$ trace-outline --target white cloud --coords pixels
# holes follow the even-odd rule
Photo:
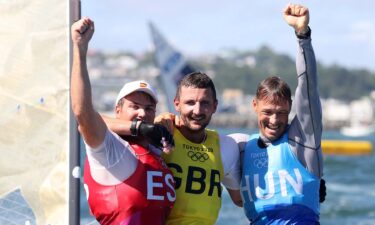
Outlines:
[[[359,42],[363,44],[367,44],[373,48],[375,48],[375,23],[374,23],[370,21],[359,21],[357,22],[352,24],[350,28],[350,39],[354,41]]]

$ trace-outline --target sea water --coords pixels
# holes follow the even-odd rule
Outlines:
[[[320,221],[322,225],[375,225],[375,154],[362,156],[340,156],[336,155],[328,156],[324,156],[324,179],[326,180],[327,194],[325,202],[321,204],[321,209]],[[238,207],[233,204],[227,192],[223,190],[222,201],[222,207],[216,225],[244,225],[249,223],[244,214],[243,209]],[[84,192],[81,187],[81,225],[93,224],[97,224],[94,219],[89,214]],[[335,131],[328,131],[323,134],[323,139],[348,139],[352,140],[353,138],[346,137]],[[222,133],[227,134],[236,132],[249,133],[253,133],[253,130],[223,129],[217,129]],[[375,135],[370,136],[354,138],[358,140],[370,140],[375,147]]]

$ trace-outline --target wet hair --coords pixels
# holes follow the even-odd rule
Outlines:
[[[279,77],[275,76],[271,76],[263,80],[258,86],[256,94],[256,100],[263,100],[268,102],[277,104],[282,103],[286,101],[288,101],[291,106],[292,101],[291,96],[291,91],[289,85]]]
[[[200,88],[205,89],[209,88],[212,92],[214,100],[217,101],[216,94],[216,90],[213,82],[211,78],[206,74],[198,71],[199,72],[193,72],[183,77],[183,79],[179,82],[176,93],[175,99],[180,99],[180,96],[181,88],[184,87]]]

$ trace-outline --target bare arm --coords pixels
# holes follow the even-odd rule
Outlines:
[[[132,121],[126,121],[101,114],[101,116],[104,121],[109,129],[119,135],[129,135],[131,134],[130,129]],[[155,118],[154,121],[155,124],[160,124],[167,128],[169,132],[173,134],[173,131],[176,123],[175,122],[179,123],[179,121],[178,117],[171,113],[163,113]]]
[[[132,121],[126,121],[119,119],[111,117],[104,115],[101,114],[101,116],[104,121],[109,129],[117,134],[122,136],[122,135],[126,136],[131,134],[130,129]]]
[[[125,121],[111,117],[101,114],[101,116],[104,121],[109,129],[119,135],[130,135],[130,131],[131,121]],[[169,132],[173,134],[174,129],[175,127],[179,127],[181,122],[179,119],[179,117],[171,113],[167,112],[161,114],[154,119],[154,123],[160,124],[167,128]]]
[[[73,58],[71,78],[71,101],[73,113],[78,123],[78,128],[86,143],[91,147],[97,147],[103,142],[106,130],[106,125],[94,108],[92,102],[91,87],[87,69],[86,58],[87,51],[89,42],[94,32],[94,23],[88,18],[86,17],[72,24],[71,32],[73,47]]]
[[[145,137],[150,141],[152,145],[159,148],[168,155],[173,149],[174,147],[173,135],[163,125],[146,123],[142,122],[138,122],[136,126],[137,131],[138,135]],[[121,136],[131,135],[131,131],[132,121],[126,121],[115,118],[112,118],[104,115],[100,115],[110,130]],[[162,144],[160,144],[161,142],[162,140]]]
[[[227,188],[227,190],[234,204],[239,207],[243,207],[243,203],[241,195],[240,190],[232,190]]]

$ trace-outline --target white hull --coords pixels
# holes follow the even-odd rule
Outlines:
[[[345,127],[341,128],[340,132],[344,135],[347,136],[356,137],[367,136],[375,132],[375,127],[373,126],[351,126],[349,127]]]

